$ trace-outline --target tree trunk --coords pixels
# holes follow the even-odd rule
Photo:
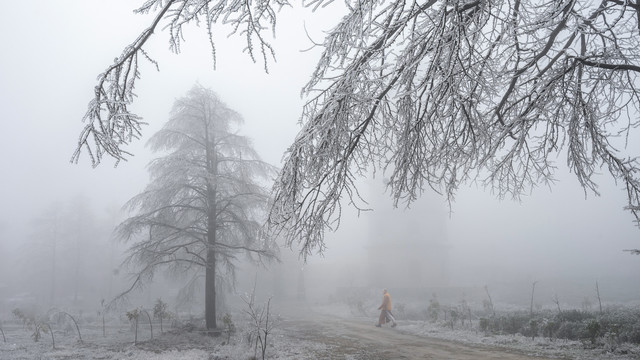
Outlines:
[[[535,288],[537,281],[534,281],[532,285],[531,301],[530,308],[530,316],[532,319],[533,315],[533,310],[534,296]]]
[[[58,213],[54,214],[53,234],[52,253],[51,251],[52,262],[51,273],[50,304],[51,306],[55,306],[56,302],[55,300],[56,286],[56,251],[58,232],[58,223],[57,214]]]
[[[211,247],[207,253],[207,263],[205,281],[205,317],[207,330],[217,328],[216,319],[216,302],[215,277],[216,273],[215,268],[215,252]]]
[[[216,241],[216,229],[217,225],[216,218],[216,188],[210,183],[207,184],[208,202],[207,237],[207,244],[208,246],[206,264],[205,283],[205,314],[206,326],[208,330],[217,328],[216,319],[216,261],[215,257],[216,253],[215,249]]]
[[[207,244],[208,248],[207,252],[205,282],[205,316],[206,326],[208,330],[217,328],[216,319],[216,265],[215,252],[217,223],[216,212],[216,194],[217,164],[216,151],[213,139],[210,139],[210,133],[206,122],[205,125],[205,132],[206,146],[205,150],[207,165],[207,172],[209,176],[206,187],[207,191]],[[203,110],[208,120],[212,113],[211,109],[207,108]]]
[[[206,326],[208,330],[217,328],[216,319],[216,261],[215,257],[216,253],[215,249],[216,237],[215,202],[215,192],[212,186],[208,185],[209,201],[209,211],[207,223],[207,244],[208,246],[206,262],[205,283],[205,314]]]

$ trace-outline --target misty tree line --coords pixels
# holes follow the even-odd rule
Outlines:
[[[112,233],[119,216],[117,207],[97,214],[85,198],[78,196],[65,203],[54,203],[30,220],[18,247],[11,252],[14,256],[4,259],[3,274],[14,274],[5,278],[15,298],[7,297],[3,299],[8,306],[33,308],[45,303],[51,306],[70,306],[78,309],[97,306],[102,299],[112,296],[120,285],[118,271],[122,248],[113,241]]]

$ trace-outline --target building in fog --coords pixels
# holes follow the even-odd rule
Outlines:
[[[366,252],[368,263],[369,286],[383,288],[407,289],[440,287],[448,285],[448,249],[446,225],[447,208],[442,198],[436,195],[425,194],[408,208],[401,204],[394,208],[390,197],[380,191],[376,204],[376,208],[368,215],[367,238]]]

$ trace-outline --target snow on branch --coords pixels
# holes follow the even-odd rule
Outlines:
[[[149,56],[143,47],[149,39],[159,29],[168,31],[170,48],[175,53],[179,53],[181,44],[184,39],[183,26],[193,24],[199,26],[204,22],[211,47],[214,69],[216,61],[216,51],[213,27],[217,23],[231,28],[229,35],[240,35],[246,43],[245,51],[255,63],[260,56],[268,73],[268,62],[275,59],[275,51],[263,34],[269,28],[275,36],[276,14],[282,7],[290,5],[286,0],[231,1],[193,0],[149,0],[134,12],[141,14],[157,12],[150,26],[142,32],[104,72],[99,75],[93,98],[88,105],[88,109],[82,120],[85,125],[80,134],[77,146],[70,161],[77,164],[82,152],[87,153],[93,166],[98,166],[105,155],[114,158],[117,166],[119,161],[125,160],[132,155],[125,147],[142,136],[142,128],[145,124],[137,114],[131,112],[129,108],[136,96],[134,92],[136,80],[140,79],[139,64],[140,57],[149,61],[159,70],[158,63]]]
[[[501,197],[517,198],[539,186],[554,183],[555,160],[561,152],[566,152],[568,166],[585,189],[598,194],[594,176],[603,168],[626,186],[631,214],[640,219],[640,162],[623,151],[627,139],[640,124],[636,115],[640,110],[640,36],[638,32],[638,8],[626,2],[546,1],[519,1],[409,2],[360,2],[324,40],[324,52],[303,93],[311,98],[303,110],[303,128],[287,152],[284,165],[274,187],[274,199],[269,221],[275,231],[287,231],[288,243],[301,242],[304,254],[323,249],[324,231],[338,227],[342,200],[359,209],[367,203],[356,195],[355,179],[376,170],[386,172],[388,190],[397,204],[410,204],[428,187],[452,199],[461,184],[476,180]]]

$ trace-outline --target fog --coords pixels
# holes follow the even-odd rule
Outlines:
[[[263,160],[277,166],[300,127],[298,121],[304,100],[298,94],[314,68],[318,50],[305,51],[340,17],[340,11],[330,7],[310,16],[310,11],[283,10],[274,44],[277,58],[266,74],[261,63],[254,64],[242,50],[244,45],[239,37],[228,37],[226,28],[216,40],[218,57],[215,71],[203,28],[189,27],[179,56],[170,52],[165,32],[157,33],[147,51],[159,64],[159,73],[151,63],[142,63],[133,109],[148,122],[141,139],[126,149],[136,156],[116,165],[110,158],[94,169],[85,153],[77,165],[70,162],[97,76],[145,28],[151,17],[131,13],[136,3],[127,0],[37,1],[10,2],[8,16],[0,25],[4,40],[0,68],[0,109],[3,131],[0,152],[2,214],[0,218],[0,313],[5,313],[24,302],[34,302],[43,307],[76,305],[90,311],[103,299],[108,299],[128,286],[127,271],[118,267],[127,245],[113,242],[110,230],[124,217],[119,208],[147,184],[146,164],[155,156],[144,146],[147,139],[165,123],[174,100],[184,95],[196,82],[215,91],[228,106],[244,116],[243,133],[251,137]],[[549,188],[541,186],[519,200],[495,198],[491,191],[473,183],[464,185],[450,204],[444,197],[429,190],[408,208],[402,203],[396,209],[384,188],[383,174],[361,180],[361,189],[372,210],[360,213],[346,204],[339,229],[326,235],[326,252],[310,256],[305,264],[294,249],[281,248],[282,263],[258,268],[241,264],[236,292],[249,290],[257,278],[261,293],[297,297],[303,287],[307,301],[321,302],[338,297],[347,289],[389,289],[396,298],[403,296],[480,297],[488,287],[497,303],[527,305],[536,281],[536,302],[549,307],[553,295],[577,307],[585,297],[594,297],[596,281],[605,302],[637,303],[640,298],[640,258],[622,250],[640,247],[640,231],[624,208],[626,192],[605,173],[598,177],[600,196],[584,191],[565,167],[566,158],[557,158],[557,183]],[[175,281],[158,276],[137,301],[152,303],[159,295],[171,302],[178,287]],[[58,253],[55,263],[49,254]]]

